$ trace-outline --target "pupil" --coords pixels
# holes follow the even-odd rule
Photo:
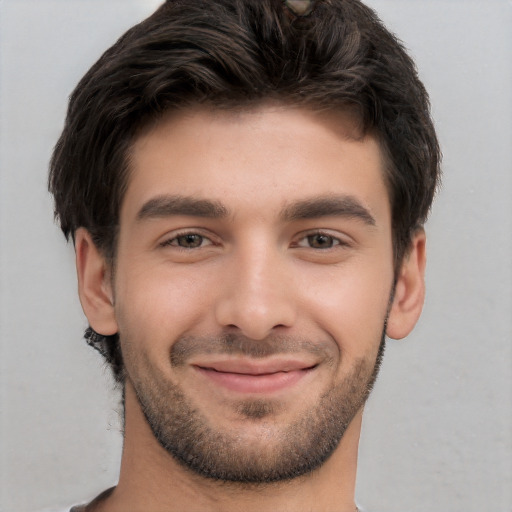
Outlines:
[[[198,235],[193,234],[189,234],[189,235],[180,236],[178,241],[180,246],[190,248],[198,247],[200,246],[202,241],[202,237]]]
[[[332,247],[333,243],[332,237],[325,235],[312,235],[307,238],[309,242],[312,247],[321,248],[328,248]]]

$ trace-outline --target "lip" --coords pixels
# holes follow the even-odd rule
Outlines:
[[[209,363],[193,364],[197,371],[211,382],[229,390],[241,393],[273,393],[294,386],[314,370],[316,365],[292,360],[257,362],[249,361],[218,361]]]

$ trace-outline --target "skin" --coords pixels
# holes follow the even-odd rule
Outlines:
[[[158,443],[144,416],[135,390],[145,385],[158,391],[157,398],[168,385],[177,386],[212,428],[229,435],[242,455],[270,460],[282,444],[287,426],[309,415],[327,391],[337,387],[349,398],[345,380],[361,364],[368,380],[376,360],[384,326],[391,338],[402,338],[411,331],[421,312],[424,296],[425,234],[419,229],[399,271],[392,301],[393,263],[390,207],[380,147],[372,136],[358,137],[354,123],[346,116],[277,105],[263,105],[250,110],[233,112],[198,109],[170,114],[136,139],[131,156],[132,171],[120,213],[120,231],[114,276],[85,229],[76,231],[76,244],[80,299],[90,324],[98,332],[106,335],[119,332],[126,370],[126,431],[119,484],[110,496],[89,510],[295,511],[355,511],[354,492],[362,402],[350,417],[350,424],[331,456],[319,468],[296,479],[260,486],[223,483],[196,474],[183,467]],[[263,355],[208,353],[208,339],[216,340],[228,334],[263,350]],[[288,385],[255,371],[264,364],[282,366],[290,363],[299,367]],[[305,340],[317,350],[282,344],[284,355],[264,351],[283,340]],[[173,348],[187,347],[186,339],[199,340],[197,350],[172,363]],[[251,416],[240,404],[269,403],[273,411]],[[205,216],[204,204],[190,206],[188,199],[210,201],[217,209]],[[235,365],[256,365],[251,371]],[[241,371],[243,380],[232,374]]]

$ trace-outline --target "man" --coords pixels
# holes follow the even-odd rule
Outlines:
[[[401,339],[413,329],[424,301],[425,235],[422,227],[432,202],[439,170],[439,149],[429,113],[428,98],[409,57],[372,11],[356,0],[293,1],[267,0],[170,0],[145,21],[128,31],[87,73],[71,96],[66,125],[52,157],[49,183],[62,231],[75,242],[80,300],[90,325],[86,340],[104,355],[123,389],[125,421],[124,446],[118,485],[76,511],[353,511],[358,442],[363,407],[377,376],[387,336]]]

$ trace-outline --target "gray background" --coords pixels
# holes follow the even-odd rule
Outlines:
[[[444,185],[428,225],[429,249],[427,304],[417,329],[406,341],[389,343],[382,374],[367,407],[361,445],[357,495],[362,506],[376,512],[511,512],[512,506],[512,196],[512,2],[508,0],[373,0],[369,2],[404,42],[417,61],[423,79],[431,93],[434,115],[444,151]],[[0,511],[7,512],[49,511],[85,500],[116,481],[121,445],[117,408],[118,398],[101,360],[80,337],[86,324],[76,294],[73,253],[52,221],[52,205],[46,190],[47,161],[62,126],[68,95],[82,74],[124,30],[150,13],[159,2],[154,0],[0,0],[0,330],[1,338]]]

